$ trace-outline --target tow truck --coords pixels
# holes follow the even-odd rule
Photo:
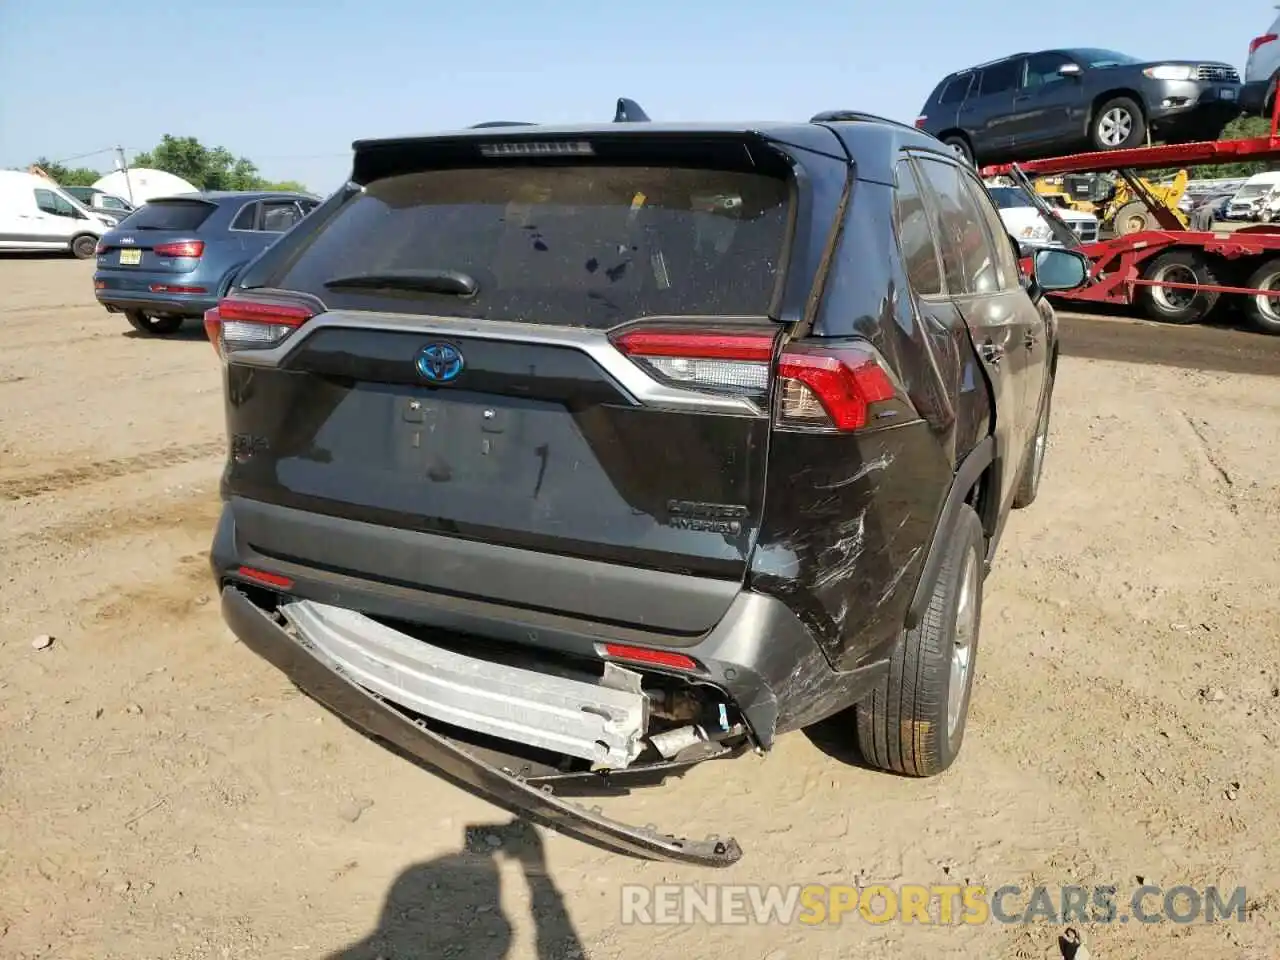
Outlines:
[[[1194,230],[1148,189],[1136,172],[1239,161],[1280,161],[1280,101],[1272,113],[1270,132],[1264,137],[1141,147],[1070,155],[985,166],[981,171],[984,178],[1006,177],[1036,196],[1031,178],[1054,175],[1116,172],[1153,215],[1154,227],[1077,246],[1091,260],[1090,281],[1078,289],[1053,295],[1061,300],[1139,307],[1150,319],[1181,325],[1202,322],[1221,302],[1237,301],[1257,330],[1280,336],[1280,223],[1265,223],[1234,229]]]

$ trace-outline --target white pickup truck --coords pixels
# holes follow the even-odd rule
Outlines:
[[[1022,245],[1034,247],[1048,246],[1061,247],[1065,244],[1055,236],[1053,228],[1025,190],[1019,186],[1002,184],[998,185],[988,184],[988,192],[998,207],[1000,215],[1009,233]],[[1099,224],[1096,216],[1090,213],[1064,208],[1055,208],[1054,212],[1063,223],[1070,228],[1080,242],[1092,242],[1098,239]]]

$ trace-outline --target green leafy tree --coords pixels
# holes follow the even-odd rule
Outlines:
[[[165,133],[160,143],[152,150],[138,154],[132,161],[133,166],[154,168],[176,175],[203,190],[294,189],[305,192],[305,188],[294,180],[279,185],[262,178],[255,164],[246,157],[236,157],[223,146],[207,147],[194,137],[176,137]]]
[[[42,169],[59,184],[63,186],[90,186],[101,178],[102,174],[92,169],[83,167],[72,168],[60,163],[40,156],[34,163]]]

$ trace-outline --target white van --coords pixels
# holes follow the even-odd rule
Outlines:
[[[116,224],[92,212],[52,181],[28,172],[0,170],[0,251],[69,251],[81,259],[93,258],[98,239]]]
[[[1253,221],[1274,219],[1277,199],[1280,199],[1280,172],[1264,172],[1252,176],[1235,193],[1229,201],[1226,212],[1226,220],[1246,220]]]

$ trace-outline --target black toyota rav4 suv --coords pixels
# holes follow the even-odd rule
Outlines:
[[[1043,292],[1084,282],[1084,259],[1069,250],[1042,250],[1026,272],[981,182],[941,142],[908,126],[856,113],[825,113],[806,123],[688,125],[630,122],[578,127],[515,125],[355,143],[351,181],[243,272],[205,324],[223,360],[229,449],[211,558],[226,620],[243,642],[348,721],[489,798],[617,851],[710,864],[732,863],[742,853],[733,838],[687,839],[619,823],[564,797],[620,789],[746,750],[768,751],[779,735],[826,720],[878,768],[924,777],[947,769],[960,750],[974,670],[984,577],[1010,509],[1033,502],[1044,457],[1058,347],[1055,318]]]

